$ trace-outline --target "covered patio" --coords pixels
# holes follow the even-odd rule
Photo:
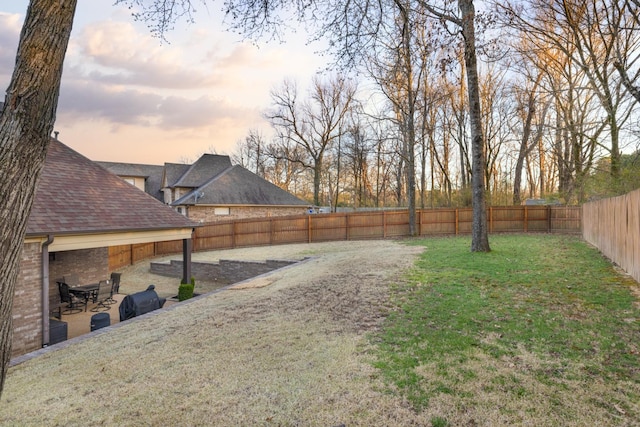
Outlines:
[[[91,311],[92,308],[96,306],[96,303],[89,303],[88,311],[82,311],[78,313],[70,314],[62,314],[60,321],[66,323],[67,333],[67,339],[70,339],[87,334],[91,332],[92,317],[99,313],[104,313],[109,316],[109,326],[120,323],[119,308],[120,304],[126,295],[124,294],[115,294],[113,297],[116,302],[112,304],[109,310],[97,312]],[[163,308],[167,308],[177,303],[173,300],[167,300],[164,304]]]
[[[190,278],[192,233],[198,225],[115,175],[56,140],[52,139],[29,220],[18,280],[14,296],[13,315],[14,332],[12,358],[50,345],[51,309],[58,305],[60,294],[56,280],[71,274],[76,276],[80,285],[93,284],[110,278],[108,251],[109,246],[179,240],[183,242],[182,258],[185,263],[183,278]],[[72,319],[69,329],[75,332],[77,323],[88,323],[72,318],[77,315],[63,316]],[[84,330],[85,324],[76,330]]]

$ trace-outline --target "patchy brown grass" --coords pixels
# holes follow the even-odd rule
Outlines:
[[[384,315],[389,283],[401,277],[422,249],[389,241],[377,242],[342,242],[237,251],[220,255],[225,258],[249,259],[314,257],[300,265],[272,273],[273,283],[265,287],[217,293],[138,319],[11,368],[0,404],[0,425],[151,425],[362,425],[425,425],[427,418],[416,414],[402,400],[382,392],[383,388],[368,360],[365,332],[377,326]]]

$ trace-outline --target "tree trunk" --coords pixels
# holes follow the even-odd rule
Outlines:
[[[473,211],[471,252],[490,252],[488,235],[485,200],[484,169],[485,159],[480,100],[475,41],[475,12],[472,0],[459,0],[458,4],[462,17],[462,32],[464,39],[465,61],[468,89],[472,152],[472,209]]]
[[[320,206],[320,187],[322,174],[323,160],[321,157],[315,159],[313,170],[314,176],[313,186],[314,198],[314,206]]]
[[[12,304],[27,224],[36,189],[38,178],[43,165],[54,124],[62,72],[62,66],[68,43],[77,1],[73,0],[32,0],[28,9],[20,38],[15,67],[5,100],[4,108],[0,115],[0,213],[0,351],[2,359],[0,378],[0,394],[3,388],[4,381],[11,355],[11,346],[13,333],[12,318]]]
[[[338,136],[337,164],[336,168],[336,172],[335,193],[333,197],[334,201],[332,209],[332,212],[337,212],[338,200],[340,192],[339,188],[339,184],[341,171],[341,138],[342,137]],[[342,134],[340,130],[339,135]]]
[[[519,149],[518,156],[515,168],[515,172],[513,192],[513,205],[520,205],[521,201],[521,185],[522,171],[524,164],[525,158],[533,146],[529,142],[531,132],[531,128],[534,111],[534,105],[535,99],[533,94],[530,94],[527,109],[527,113],[524,125],[522,138]]]

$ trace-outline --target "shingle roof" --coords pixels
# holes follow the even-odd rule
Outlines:
[[[128,176],[131,177],[139,177],[145,179],[145,192],[151,195],[160,201],[164,202],[164,196],[161,191],[162,185],[162,178],[164,170],[164,166],[160,165],[154,165],[138,164],[111,162],[97,161],[96,163],[103,167],[112,173],[122,177]]]
[[[169,187],[186,187],[195,188],[200,187],[213,177],[232,167],[231,161],[229,156],[209,154],[204,154],[194,163],[190,167],[180,178],[178,181],[173,184],[169,183]]]
[[[27,227],[27,235],[60,234],[133,231],[190,228],[197,225],[144,192],[129,184],[110,172],[56,140],[52,139],[41,176]]]
[[[215,176],[203,185],[173,203],[174,206],[199,204],[210,205],[236,205],[305,206],[309,204],[302,200],[244,168],[236,165]]]
[[[174,187],[175,182],[179,180],[189,169],[192,165],[185,164],[165,163],[164,168],[163,180],[162,185],[169,187]]]

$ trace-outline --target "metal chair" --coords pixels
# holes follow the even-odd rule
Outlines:
[[[62,314],[73,314],[83,312],[82,308],[86,306],[86,301],[75,296],[69,290],[69,285],[64,282],[58,282],[59,287],[60,297],[61,302],[66,304],[66,309],[62,310]]]
[[[99,286],[96,299],[98,304],[90,310],[93,312],[104,311],[111,309],[108,301],[111,297],[111,291],[112,287],[108,280],[103,280],[99,282]]]
[[[108,302],[111,304],[117,303],[117,301],[113,297],[114,294],[118,294],[119,292],[120,281],[121,277],[121,273],[113,272],[110,276],[111,281],[112,285],[111,290],[111,295]]]

